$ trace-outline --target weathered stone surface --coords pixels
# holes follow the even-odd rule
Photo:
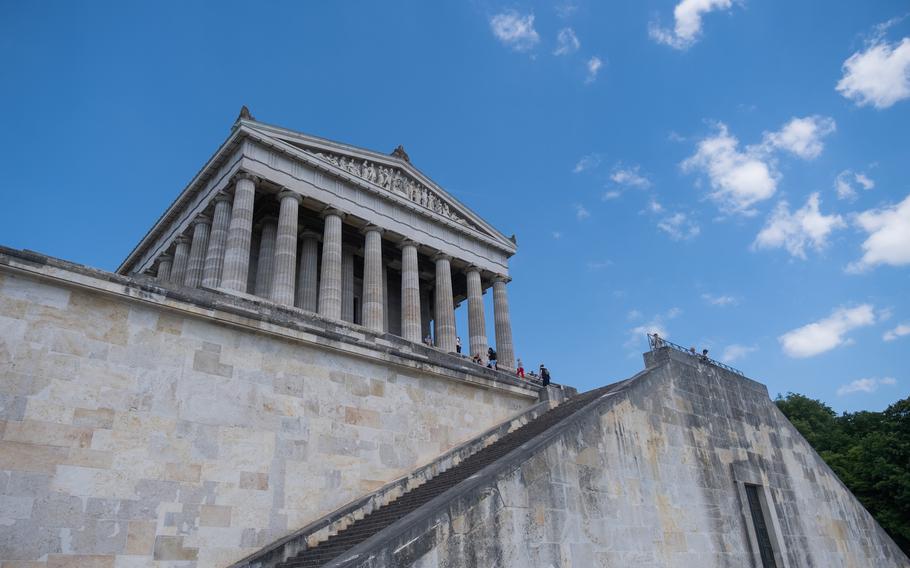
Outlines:
[[[345,327],[318,335],[295,326],[292,319],[276,320],[259,313],[223,312],[215,304],[199,305],[196,299],[223,297],[207,290],[181,288],[192,302],[119,282],[110,274],[34,266],[35,274],[8,271],[0,253],[0,488],[0,566],[7,562],[37,562],[40,566],[187,567],[223,567],[277,538],[402,475],[534,402],[535,391],[493,382],[482,368],[473,375],[435,362],[433,352],[405,361],[389,351],[365,346],[363,331]],[[45,275],[59,283],[46,285]]]
[[[910,562],[776,407],[761,384],[666,348],[646,355],[649,370],[598,399],[576,415],[541,434],[439,498],[441,506],[419,509],[382,533],[383,537],[362,543],[330,563],[327,568],[376,568],[480,566],[515,567],[537,566],[610,567],[738,567],[762,565],[755,546],[751,512],[745,497],[744,484],[757,485],[767,500],[766,517],[778,567],[908,567]]]

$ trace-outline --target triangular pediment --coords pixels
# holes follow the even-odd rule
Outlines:
[[[382,154],[256,122],[241,121],[247,126],[264,135],[290,145],[340,173],[345,173],[399,198],[407,200],[425,209],[429,214],[438,216],[481,234],[514,251],[515,243],[505,236],[423,174],[404,157]]]

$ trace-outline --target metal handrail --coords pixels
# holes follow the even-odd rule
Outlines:
[[[746,376],[742,371],[729,365],[720,362],[704,355],[694,352],[693,349],[688,349],[682,346],[669,341],[661,337],[657,334],[646,334],[648,339],[649,346],[651,351],[664,347],[668,347],[687,354],[698,359],[703,362],[709,363],[716,366],[744,377]]]

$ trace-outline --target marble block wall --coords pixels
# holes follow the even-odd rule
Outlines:
[[[26,272],[0,271],[0,566],[4,568],[71,567],[105,568],[222,567],[409,471],[535,403],[533,396],[452,379],[443,373],[404,368],[383,361],[206,317],[207,310],[192,312],[137,299],[143,293],[100,292],[92,288],[117,287],[82,275],[70,282],[34,277]]]
[[[348,556],[330,563],[327,568],[438,568],[458,566],[613,568],[739,568],[763,565],[756,551],[744,484],[759,486],[769,510],[766,514],[779,568],[908,568],[909,560],[769,399],[765,386],[667,348],[648,354],[649,369],[569,420],[543,433],[474,478],[474,484],[455,490],[451,499],[380,542],[351,551]]]

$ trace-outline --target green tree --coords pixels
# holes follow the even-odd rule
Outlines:
[[[910,554],[910,397],[897,401],[882,412],[861,411],[837,416],[833,410],[822,402],[799,394],[788,393],[785,397],[779,395],[775,401],[780,409],[887,532],[906,553]]]

